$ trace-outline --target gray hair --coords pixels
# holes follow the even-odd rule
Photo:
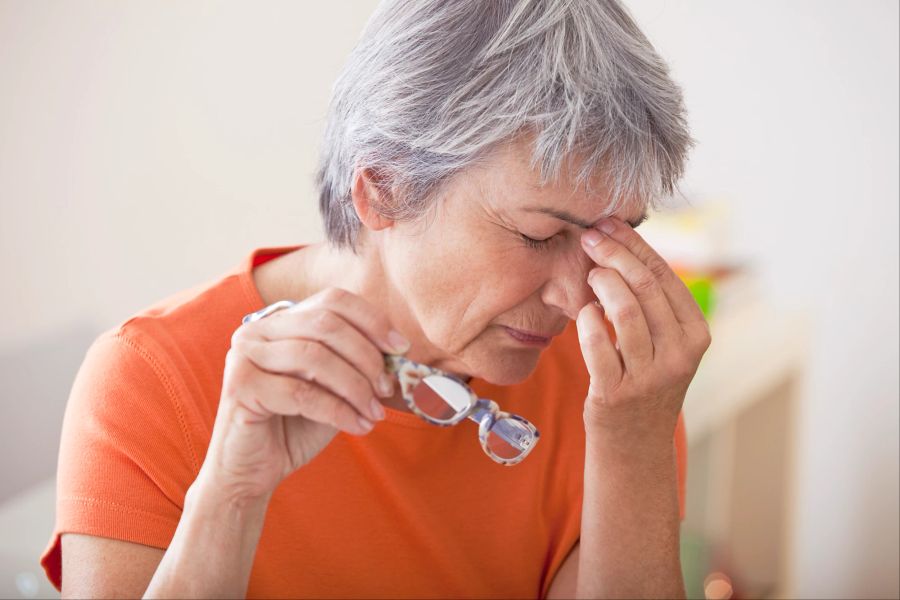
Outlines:
[[[539,165],[542,185],[557,177],[567,157],[577,157],[576,185],[587,184],[602,166],[604,186],[611,194],[606,216],[628,205],[655,206],[662,195],[674,192],[690,148],[696,144],[688,132],[681,90],[668,74],[670,70],[618,0],[384,0],[374,12],[334,86],[316,180],[327,239],[334,245],[355,248],[361,224],[350,199],[355,169],[370,168],[382,185],[399,191],[391,205],[377,208],[391,219],[416,219],[424,213],[439,187],[455,174],[482,161],[497,145],[523,134],[533,135],[532,169]]]

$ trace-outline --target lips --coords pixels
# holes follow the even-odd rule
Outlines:
[[[545,346],[549,344],[553,335],[541,335],[535,332],[525,331],[503,326],[506,331],[514,338],[524,343],[535,345]]]

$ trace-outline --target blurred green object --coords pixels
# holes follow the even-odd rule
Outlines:
[[[712,280],[708,277],[704,276],[684,276],[683,274],[682,279],[690,291],[707,319],[709,318],[714,308],[714,288]]]
[[[704,581],[709,569],[709,551],[707,542],[699,535],[683,530],[680,537],[680,551],[683,576],[687,598],[704,600],[705,596],[704,590]]]

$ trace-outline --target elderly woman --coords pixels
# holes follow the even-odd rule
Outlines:
[[[658,199],[674,192],[690,145],[679,88],[624,8],[615,1],[396,0],[380,5],[337,83],[325,133],[317,187],[328,242],[257,250],[223,277],[165,299],[98,337],[78,373],[67,408],[60,456],[56,529],[42,561],[49,576],[67,597],[117,596],[392,597],[683,597],[678,532],[684,503],[684,432],[680,414],[685,392],[711,339],[705,319],[686,287],[634,229]]]

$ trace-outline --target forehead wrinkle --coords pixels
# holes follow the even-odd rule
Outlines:
[[[583,229],[589,229],[594,227],[595,223],[587,222],[572,214],[564,210],[557,209],[552,207],[540,207],[532,206],[525,209],[525,211],[542,213],[573,224]],[[633,228],[636,228],[648,218],[648,214],[645,210],[641,216],[634,220],[625,221]]]

